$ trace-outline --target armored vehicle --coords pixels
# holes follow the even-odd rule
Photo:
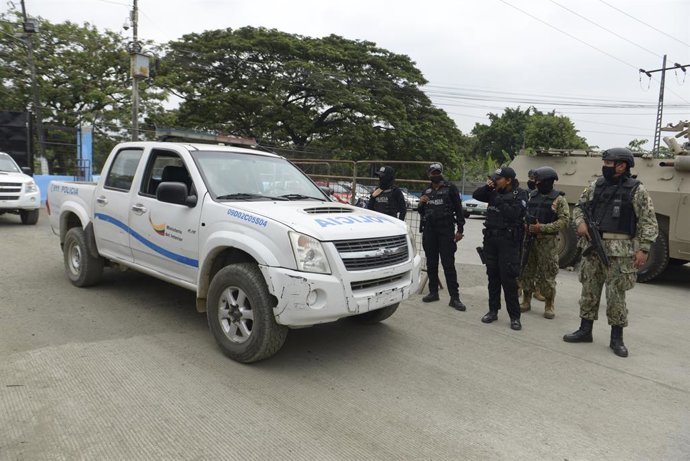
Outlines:
[[[673,136],[663,138],[675,157],[666,159],[654,158],[649,154],[635,154],[637,158],[632,172],[645,186],[649,192],[653,201],[659,226],[659,236],[651,248],[647,264],[638,270],[638,281],[643,282],[650,281],[660,274],[670,265],[682,265],[690,261],[690,122],[686,121],[662,128],[662,131],[678,133]],[[543,166],[552,166],[558,173],[559,179],[555,187],[565,193],[566,198],[572,209],[584,188],[601,174],[602,161],[600,152],[579,150],[550,150],[531,152],[521,151],[509,165],[515,170],[521,183],[526,184],[528,171]],[[581,258],[573,223],[561,234],[559,240],[559,267],[564,268],[574,264]]]

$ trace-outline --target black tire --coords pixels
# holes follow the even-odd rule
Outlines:
[[[349,317],[355,322],[363,324],[375,324],[387,319],[395,313],[400,303],[397,303],[392,305],[364,313],[356,315]]]
[[[34,225],[37,223],[39,216],[39,210],[38,209],[34,210],[20,210],[20,217],[22,224],[27,225]]]
[[[581,251],[577,246],[578,240],[575,225],[571,223],[559,232],[557,243],[557,250],[559,257],[559,268],[565,268],[576,265],[579,260]]]
[[[89,251],[85,231],[80,227],[73,227],[66,232],[63,248],[63,254],[66,274],[72,284],[78,287],[85,287],[93,285],[100,281],[103,272],[104,262],[102,258],[92,256]]]
[[[652,245],[650,249],[648,259],[646,264],[638,270],[637,277],[637,281],[641,283],[647,282],[652,280],[664,272],[669,262],[668,249],[668,242],[665,233],[660,229],[657,239]]]
[[[256,265],[251,263],[227,265],[214,276],[209,288],[207,307],[207,317],[211,333],[225,355],[234,360],[243,363],[251,363],[271,357],[281,349],[287,336],[288,328],[276,323],[273,310],[275,301],[268,291],[264,278]]]
[[[669,258],[668,265],[677,266],[681,266],[686,264],[690,262],[689,261],[684,259],[673,258]]]

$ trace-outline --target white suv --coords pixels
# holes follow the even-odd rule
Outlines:
[[[19,214],[22,224],[32,225],[37,223],[39,215],[39,209],[41,204],[40,191],[36,183],[31,176],[27,175],[24,171],[30,171],[28,168],[23,171],[17,164],[11,156],[3,152],[0,152],[0,215],[7,213]]]

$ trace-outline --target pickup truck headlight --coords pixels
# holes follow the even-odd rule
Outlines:
[[[35,182],[31,181],[26,183],[25,184],[25,192],[30,193],[37,192],[38,190],[38,188]]]
[[[294,232],[289,232],[290,239],[298,270],[307,272],[324,273],[331,273],[330,267],[321,243],[317,240],[309,236]]]

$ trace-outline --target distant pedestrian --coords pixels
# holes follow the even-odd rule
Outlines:
[[[371,210],[386,214],[404,221],[406,216],[407,208],[406,201],[402,192],[395,184],[395,172],[393,168],[389,166],[382,166],[375,174],[379,179],[379,184],[376,190],[372,192],[366,207]]]
[[[439,163],[432,163],[428,169],[428,175],[431,183],[420,198],[418,210],[421,216],[421,224],[423,235],[423,247],[426,255],[429,292],[421,301],[426,302],[439,301],[439,277],[438,273],[439,257],[441,261],[450,298],[449,306],[460,311],[465,311],[466,307],[461,301],[459,295],[459,287],[455,262],[455,253],[457,249],[457,242],[463,238],[463,234],[465,221],[460,196],[457,187],[443,178],[442,174],[443,166]]]

